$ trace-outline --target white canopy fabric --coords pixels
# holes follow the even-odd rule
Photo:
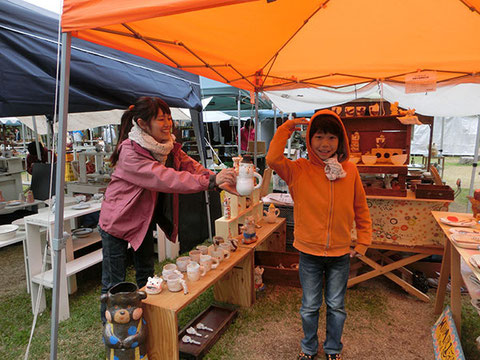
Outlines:
[[[0,118],[0,124],[5,125],[16,126],[21,125],[21,124],[16,117],[7,117],[3,118]]]
[[[430,116],[441,116],[445,117],[458,116],[470,116],[480,114],[480,75],[473,78],[469,78],[468,83],[463,79],[452,80],[444,83],[437,84],[436,91],[424,93],[405,93],[405,84],[386,82],[371,83],[363,86],[359,85],[337,89],[327,88],[307,88],[278,91],[269,91],[265,93],[278,109],[286,113],[309,111],[321,108],[327,108],[332,106],[349,102],[361,98],[384,99],[392,103],[397,101],[400,107],[416,109],[417,113]]]
[[[473,156],[475,147],[475,141],[478,123],[478,116],[470,116],[466,117],[434,117],[433,140],[437,149],[441,151],[441,134],[442,128],[441,123],[443,118],[445,122],[444,129],[443,145],[442,150],[443,155],[464,155]],[[430,129],[428,125],[415,125],[414,132],[411,143],[411,154],[418,154],[427,155],[429,142]]]

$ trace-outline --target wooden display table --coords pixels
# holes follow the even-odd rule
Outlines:
[[[196,283],[186,280],[189,292],[186,296],[182,292],[172,293],[165,288],[159,295],[150,295],[143,301],[145,305],[145,316],[149,332],[148,339],[148,354],[150,360],[179,359],[178,332],[177,313],[192,302],[210,286],[214,285],[214,296],[216,301],[247,307],[252,306],[255,301],[254,278],[254,250],[263,249],[271,250],[276,249],[285,250],[285,219],[279,217],[275,223],[271,224],[260,221],[261,228],[257,229],[258,240],[254,243],[246,245],[242,245],[215,269],[210,271]]]
[[[479,250],[466,249],[456,246],[451,240],[451,234],[449,230],[451,227],[440,222],[440,218],[448,216],[456,216],[460,218],[471,217],[473,216],[470,214],[447,212],[439,212],[433,211],[432,215],[442,229],[446,239],[440,276],[436,296],[434,313],[439,314],[443,311],[443,307],[447,285],[451,276],[450,304],[453,317],[459,337],[461,336],[461,289],[462,281],[460,267],[461,269],[461,262],[460,258],[463,258],[465,262],[471,269],[473,273],[480,281],[480,271],[472,266],[469,261],[470,256],[474,254],[480,254]],[[480,226],[478,223],[475,228],[480,230]]]
[[[208,272],[205,276],[194,282],[186,280],[189,292],[186,296],[183,291],[172,293],[165,287],[159,295],[150,295],[143,301],[145,305],[145,317],[148,328],[148,338],[147,343],[149,360],[179,359],[178,332],[178,322],[177,313],[192,302],[210,286],[215,285],[214,292],[216,300],[247,307],[253,305],[254,301],[253,256],[253,249],[240,247],[229,258],[221,262],[217,268]]]

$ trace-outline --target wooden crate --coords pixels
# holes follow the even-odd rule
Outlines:
[[[258,251],[257,251],[255,253],[255,265],[264,268],[263,278],[263,282],[267,284],[274,284],[298,287],[301,287],[298,272],[298,268],[293,268],[292,265],[299,263],[299,253],[289,252]],[[277,268],[281,264],[284,268]]]
[[[450,186],[446,185],[438,185],[418,184],[416,187],[415,194],[416,198],[433,199],[437,199],[454,200],[454,191]]]

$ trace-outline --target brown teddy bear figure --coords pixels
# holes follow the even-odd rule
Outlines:
[[[137,360],[139,359],[148,360],[145,341],[147,334],[147,330],[146,323],[143,318],[143,312],[141,300],[146,298],[147,294],[143,291],[138,291],[138,287],[135,284],[127,282],[122,282],[112,287],[107,294],[101,295],[101,302],[106,302],[107,308],[105,315],[107,322],[104,326],[103,338],[106,348],[106,360]]]

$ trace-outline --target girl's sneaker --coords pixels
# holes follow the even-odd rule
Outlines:
[[[340,353],[336,354],[326,354],[326,360],[342,360],[342,357]]]
[[[316,354],[311,355],[307,354],[303,353],[305,352],[300,352],[298,355],[297,360],[314,360],[316,358]]]

